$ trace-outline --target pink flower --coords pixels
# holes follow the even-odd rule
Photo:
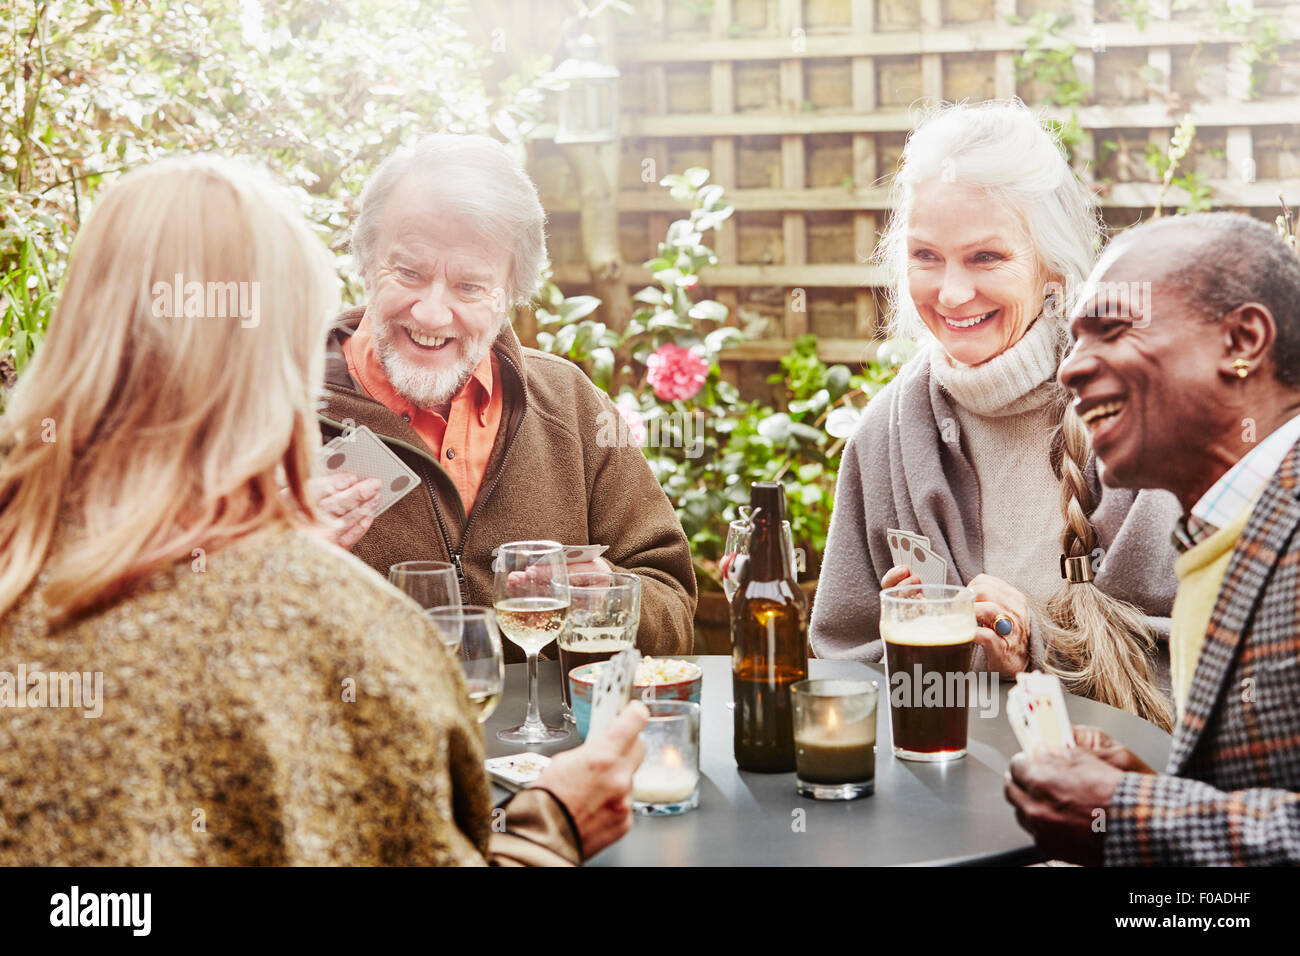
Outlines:
[[[647,440],[647,431],[644,418],[636,406],[636,398],[625,394],[616,403],[616,407],[624,421],[634,442],[640,447],[644,447]]]
[[[647,358],[647,380],[658,398],[665,401],[688,400],[699,392],[707,379],[709,368],[708,362],[694,351],[666,342]]]

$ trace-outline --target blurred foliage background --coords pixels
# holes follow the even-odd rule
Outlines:
[[[493,4],[432,0],[203,0],[203,4],[131,0],[6,0],[0,13],[0,57],[5,62],[0,97],[0,281],[0,398],[32,356],[50,314],[73,237],[100,187],[118,173],[175,151],[209,151],[257,158],[293,189],[304,214],[336,253],[347,299],[356,301],[361,287],[345,248],[352,207],[371,169],[398,144],[418,131],[489,132],[517,144],[540,116],[550,54],[510,55],[493,42]]]

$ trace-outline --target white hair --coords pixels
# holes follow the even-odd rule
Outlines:
[[[512,261],[508,292],[510,305],[526,304],[536,293],[541,284],[541,269],[546,256],[543,210],[535,186],[520,163],[505,145],[484,135],[429,134],[407,147],[399,148],[381,163],[362,193],[359,212],[353,230],[351,249],[364,277],[369,277],[385,208],[395,186],[409,174],[436,185],[446,207],[446,218],[465,224],[473,238],[509,251]]]
[[[977,104],[943,104],[925,116],[910,135],[892,185],[892,215],[875,257],[888,270],[892,308],[891,334],[918,339],[928,335],[907,289],[908,227],[917,185],[936,179],[981,188],[1008,205],[1024,225],[1027,236],[1047,275],[1060,285],[1060,297],[1049,314],[1063,325],[1079,288],[1090,272],[1101,238],[1101,226],[1088,188],[1073,174],[1053,134],[1046,129],[1041,119],[1018,99],[988,101]]]

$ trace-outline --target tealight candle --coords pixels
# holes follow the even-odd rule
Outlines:
[[[873,682],[824,679],[797,682],[792,688],[796,758],[797,792],[819,799],[852,799],[871,794],[874,784],[877,690]]]
[[[699,704],[687,701],[660,700],[645,702],[651,717],[640,737],[646,745],[646,756],[633,776],[633,807],[638,814],[661,815],[682,813],[699,805]]]
[[[699,779],[698,772],[685,767],[655,766],[647,767],[643,766],[634,774],[633,785],[633,800],[651,804],[662,804],[679,803],[689,799],[696,789]]]

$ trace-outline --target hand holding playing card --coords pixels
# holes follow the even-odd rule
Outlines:
[[[308,482],[308,490],[316,499],[324,520],[321,526],[316,529],[322,537],[345,550],[350,550],[368,531],[375,518],[380,498],[381,484],[377,479],[364,478],[348,473],[341,472],[330,475],[314,478]]]
[[[904,565],[892,567],[881,580],[881,589],[885,590],[894,587],[904,585],[914,586],[922,583],[920,577],[912,573],[910,567]]]
[[[1124,773],[1083,747],[1073,746],[1064,750],[1041,750],[1032,755],[1022,752],[1012,758],[1004,783],[1004,796],[1014,807],[1018,823],[1034,837],[1040,848],[1051,858],[1087,865],[1101,865],[1104,861],[1104,829],[1097,829],[1098,811],[1107,812]]]
[[[590,858],[625,835],[631,825],[632,787],[633,775],[645,756],[646,748],[639,735],[649,719],[649,713],[643,704],[634,701],[629,703],[603,733],[596,737],[589,736],[587,742],[580,747],[556,754],[535,785],[552,793],[568,810],[577,828],[584,859]]]
[[[885,533],[894,567],[891,571],[898,568],[907,568],[923,585],[945,585],[947,581],[947,562],[931,548],[928,537],[890,528]],[[887,588],[894,585],[885,584],[882,579],[882,587]],[[904,579],[897,583],[913,583]]]

